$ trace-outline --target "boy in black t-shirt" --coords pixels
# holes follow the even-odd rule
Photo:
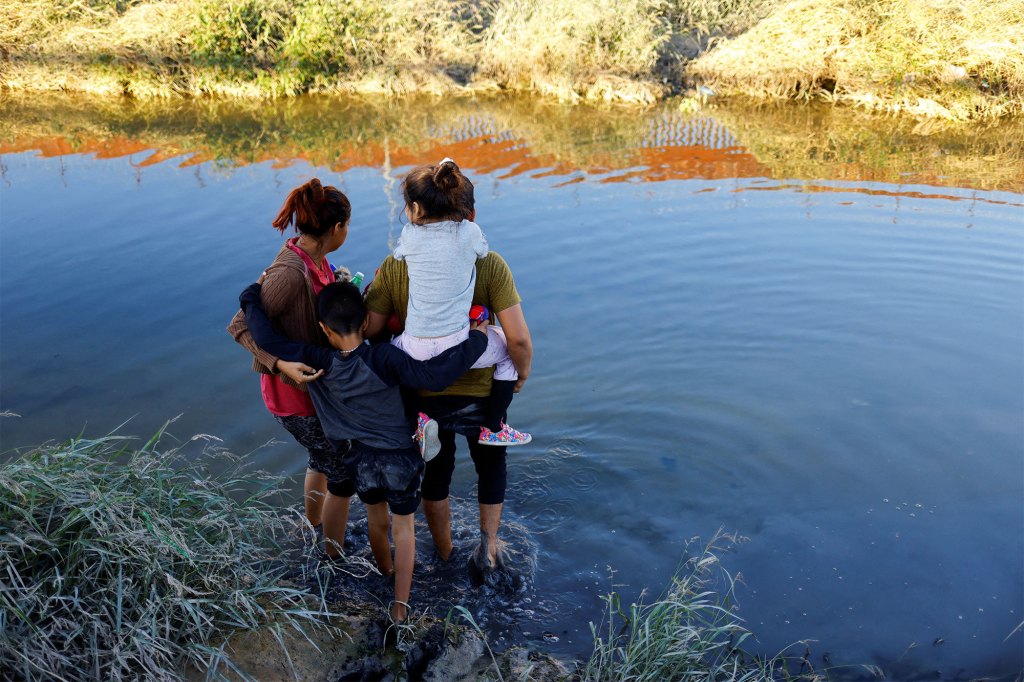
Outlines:
[[[484,351],[487,345],[486,322],[473,324],[468,340],[427,361],[416,361],[391,344],[367,345],[362,337],[367,325],[367,311],[358,287],[348,283],[334,283],[324,288],[317,301],[320,324],[333,349],[292,341],[277,333],[260,305],[260,285],[250,285],[239,298],[252,337],[264,350],[282,359],[306,363],[310,376],[309,391],[326,437],[333,442],[351,441],[351,449],[342,461],[356,480],[356,493],[367,506],[369,538],[373,553],[382,574],[395,576],[395,599],[390,610],[395,623],[406,619],[415,555],[413,511],[418,507],[424,464],[418,448],[413,444],[414,425],[405,412],[399,385],[434,391],[443,390],[468,369]],[[388,506],[394,518],[395,557],[392,564],[389,531]]]

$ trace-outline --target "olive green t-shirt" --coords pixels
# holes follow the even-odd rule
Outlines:
[[[492,251],[476,262],[477,274],[472,304],[486,306],[492,313],[492,323],[496,322],[496,314],[521,302],[511,271],[502,256]],[[408,303],[409,276],[406,263],[388,256],[378,270],[366,294],[366,306],[371,311],[388,317],[396,312],[404,324]],[[489,396],[493,372],[493,367],[469,370],[447,389],[439,393],[421,391],[421,395],[452,395],[482,397]]]

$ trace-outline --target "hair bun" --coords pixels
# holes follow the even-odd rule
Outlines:
[[[458,179],[456,175],[459,171],[457,164],[451,159],[446,157],[438,165],[433,174],[433,180],[436,187],[442,190],[449,191],[458,186]]]

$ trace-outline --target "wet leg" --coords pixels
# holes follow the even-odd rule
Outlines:
[[[478,562],[481,568],[498,568],[501,564],[500,545],[497,536],[500,524],[507,481],[506,448],[480,445],[471,439],[467,439],[478,478],[478,498],[480,514],[481,548]]]
[[[368,525],[369,540],[373,554],[379,569],[384,576],[391,576],[394,572],[394,566],[392,562],[391,549],[388,535],[390,521],[387,504],[382,502],[376,504],[366,505]]]
[[[451,533],[450,504],[448,492],[455,465],[456,441],[454,432],[441,430],[437,433],[442,447],[438,455],[426,464],[425,475],[422,488],[423,494],[423,511],[437,552],[441,559],[447,561],[453,548]]]
[[[392,619],[397,623],[406,620],[411,588],[415,556],[414,516],[409,514],[406,515],[395,515],[392,531],[395,545],[395,595],[391,610]]]
[[[304,481],[304,508],[306,517],[310,524],[315,527],[322,522],[322,516],[327,490],[327,477],[323,473],[307,468]]]
[[[451,536],[450,503],[450,497],[439,501],[423,500],[423,509],[431,535],[438,553],[441,559],[447,561],[453,547]]]
[[[335,495],[327,492],[323,507],[323,526],[325,550],[328,556],[333,558],[340,555],[343,549],[351,498]]]
[[[503,508],[503,504],[480,504],[480,524],[482,549],[486,558],[486,564],[488,568],[495,568],[500,567],[499,547],[497,535]]]

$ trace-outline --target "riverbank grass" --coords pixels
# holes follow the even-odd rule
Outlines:
[[[852,103],[872,110],[897,111],[952,120],[982,119],[1024,114],[1024,4],[1016,0],[933,0],[909,2],[902,0],[791,0],[780,4],[769,16],[744,34],[722,43],[690,65],[687,73],[724,95],[743,95],[757,98],[820,99]]]
[[[744,642],[752,636],[735,612],[735,602],[732,596],[735,580],[720,566],[719,555],[737,539],[719,533],[695,555],[688,559],[674,577],[668,589],[654,601],[644,602],[643,598],[625,607],[618,592],[612,591],[603,598],[606,603],[605,618],[601,624],[591,623],[594,645],[593,653],[579,671],[583,682],[604,682],[613,681],[652,682],[687,679],[728,680],[739,682],[780,679],[785,676],[784,659],[764,660],[744,653]]]
[[[295,523],[281,514],[278,481],[243,469],[239,459],[221,450],[186,458],[180,448],[161,448],[157,437],[141,447],[129,439],[111,436],[43,446],[0,466],[0,572],[3,576],[0,609],[4,635],[0,642],[0,668],[14,679],[178,679],[187,667],[214,673],[234,668],[223,644],[230,632],[268,627],[278,635],[328,630],[325,618],[330,615],[322,599],[282,579],[284,543],[295,535]]]
[[[756,23],[778,0],[305,0],[296,3],[283,0],[144,0],[73,2],[34,0],[0,5],[0,85],[12,90],[67,90],[146,97],[212,94],[235,97],[269,97],[307,93],[404,95],[503,91],[526,92],[565,101],[614,101],[646,104],[681,88],[679,64],[705,47],[709,35],[733,35]]]
[[[233,0],[93,0],[89,2],[37,0],[0,4],[0,87],[10,90],[66,90],[141,97],[213,95],[252,98],[314,93],[394,96],[421,93],[439,95],[501,91],[528,93],[570,102],[623,102],[643,105],[683,92],[841,101],[876,109],[958,120],[996,117],[1024,112],[1024,5],[1018,0],[536,0]]]

